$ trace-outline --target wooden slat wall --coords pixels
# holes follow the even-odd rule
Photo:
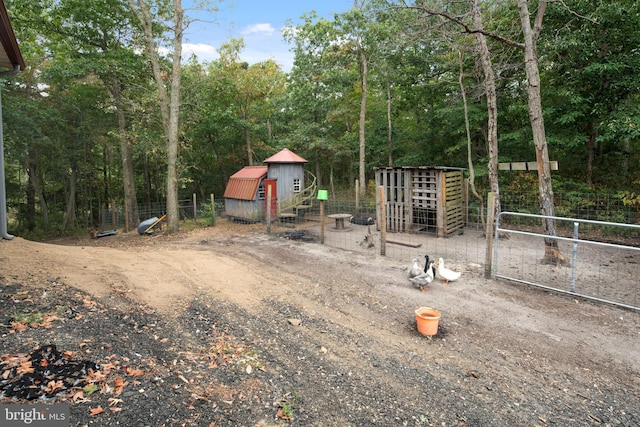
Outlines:
[[[436,209],[437,203],[437,187],[436,183],[437,177],[435,170],[424,170],[420,169],[413,171],[411,182],[411,189],[412,195],[411,200],[413,207]]]
[[[444,193],[445,207],[445,220],[446,224],[444,228],[445,235],[448,235],[463,227],[464,227],[464,203],[463,180],[463,176],[462,171],[451,171],[444,173],[445,189]]]
[[[387,230],[393,232],[403,232],[410,231],[413,225],[424,228],[425,224],[418,223],[425,218],[414,218],[414,210],[423,216],[430,211],[435,216],[437,235],[443,237],[463,227],[465,223],[464,211],[463,170],[447,171],[442,168],[378,168],[376,172],[376,185],[384,188]],[[378,212],[378,221],[381,213]]]

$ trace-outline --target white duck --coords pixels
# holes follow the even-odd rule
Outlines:
[[[417,276],[410,278],[409,279],[412,284],[423,292],[427,290],[426,286],[434,280],[434,274],[433,269],[434,261],[430,261],[425,267],[423,273]]]
[[[418,259],[419,258],[415,258],[414,257],[412,266],[407,270],[407,275],[409,279],[413,278],[423,273],[423,269],[420,265]]]
[[[444,285],[447,286],[449,281],[454,281],[460,278],[462,272],[457,272],[445,267],[444,261],[441,256],[436,264],[437,270],[437,275],[444,281]]]

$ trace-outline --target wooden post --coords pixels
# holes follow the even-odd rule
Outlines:
[[[267,228],[267,234],[270,234],[271,230],[271,212],[272,206],[271,208],[272,196],[272,186],[268,184],[267,189],[267,210],[266,214]]]
[[[489,191],[487,199],[487,213],[486,236],[485,272],[485,278],[492,278],[493,274],[493,258],[494,236],[494,217],[496,198],[496,193]]]
[[[196,193],[193,193],[193,208],[194,222],[197,218],[197,202]]]
[[[359,181],[357,178],[355,181],[355,204],[356,210],[359,209],[360,205],[359,200]]]
[[[325,201],[324,200],[320,200],[320,232],[321,244],[324,244],[325,237],[324,230],[325,226],[324,215],[324,205]]]
[[[385,206],[386,204],[384,192],[384,187],[379,185],[378,190],[379,198],[380,220],[380,228],[381,236],[380,241],[381,239],[380,246],[380,254],[385,257],[386,254],[386,230],[387,226],[386,221],[386,211]]]
[[[212,215],[212,222],[215,227],[216,219],[215,209],[214,198],[214,193],[211,193],[210,195]]]

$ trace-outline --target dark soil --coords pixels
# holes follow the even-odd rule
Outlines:
[[[411,262],[401,263],[379,256],[335,249],[307,240],[294,240],[247,225],[227,225],[166,236],[142,236],[132,233],[95,239],[77,238],[42,244],[18,238],[0,242],[0,395],[2,403],[69,403],[72,426],[371,426],[640,426],[640,313],[486,279],[460,259],[447,262],[450,267],[463,271],[462,279],[445,286],[437,278],[424,293],[410,285],[404,272]],[[430,338],[417,333],[414,310],[424,306],[436,307],[442,314],[437,335]]]

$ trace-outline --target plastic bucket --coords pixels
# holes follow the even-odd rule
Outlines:
[[[428,307],[423,307],[416,310],[415,311],[418,332],[423,335],[430,336],[436,335],[438,331],[439,320],[441,316],[440,312],[432,308]]]
[[[328,190],[318,190],[317,200],[328,200]]]

